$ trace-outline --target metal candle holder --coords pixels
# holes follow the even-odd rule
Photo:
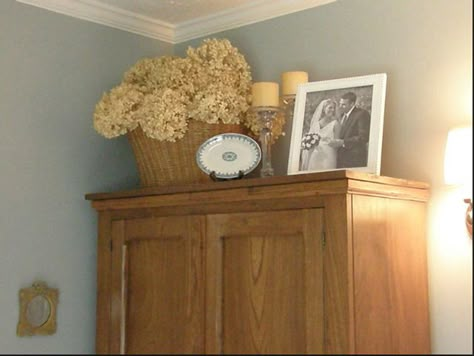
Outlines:
[[[260,172],[260,177],[273,176],[274,174],[274,170],[272,166],[271,159],[272,131],[273,121],[277,114],[281,110],[279,107],[269,106],[258,106],[252,108],[256,113],[261,124],[261,127],[259,140],[261,144],[262,154],[262,164]]]

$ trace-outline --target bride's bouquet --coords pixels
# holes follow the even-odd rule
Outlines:
[[[301,144],[301,149],[304,150],[309,150],[317,146],[318,146],[319,143],[321,139],[321,136],[317,133],[307,133],[302,137]]]

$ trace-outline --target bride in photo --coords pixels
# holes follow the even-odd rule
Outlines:
[[[317,106],[310,123],[308,134],[314,133],[320,136],[319,144],[308,149],[303,149],[301,159],[301,170],[318,171],[336,169],[337,153],[337,148],[333,148],[328,145],[328,142],[335,138],[339,138],[341,126],[336,116],[336,110],[337,104],[335,100],[331,99],[325,99]]]

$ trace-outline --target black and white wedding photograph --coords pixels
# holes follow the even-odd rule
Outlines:
[[[297,94],[288,168],[288,174],[326,171],[351,168],[377,174],[380,169],[381,146],[383,123],[383,115],[386,79],[385,73],[367,76],[308,83],[301,85]]]

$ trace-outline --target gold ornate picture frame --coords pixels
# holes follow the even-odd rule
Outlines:
[[[45,282],[39,281],[33,283],[31,287],[19,290],[20,311],[19,320],[17,327],[17,336],[50,335],[55,333],[57,324],[56,320],[58,299],[58,289],[49,288]]]

